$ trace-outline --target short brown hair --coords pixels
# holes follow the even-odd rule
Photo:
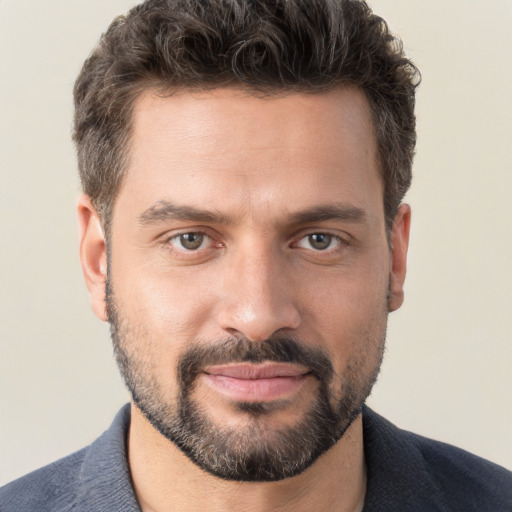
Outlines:
[[[365,90],[373,114],[383,183],[385,216],[389,228],[411,180],[411,169],[416,139],[414,109],[415,89],[419,82],[419,71],[404,55],[401,42],[391,34],[385,21],[373,13],[363,0],[147,0],[125,14],[115,19],[83,66],[74,88],[75,111],[74,134],[83,189],[90,197],[108,232],[114,202],[122,181],[128,158],[133,104],[138,95],[152,87],[166,92],[178,89],[210,89],[222,86],[242,87],[252,93],[271,94],[275,92],[319,92],[350,84]]]

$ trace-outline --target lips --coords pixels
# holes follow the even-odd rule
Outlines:
[[[212,366],[206,368],[204,372],[211,375],[219,375],[239,379],[264,379],[284,377],[298,377],[309,373],[309,369],[302,365],[297,364],[277,363],[265,363],[259,364],[237,363],[235,364]]]
[[[287,398],[301,387],[304,381],[310,377],[309,369],[303,365],[286,363],[269,363],[260,364],[238,363],[226,365],[211,366],[204,369],[202,376],[204,382],[216,391],[233,400],[253,402],[257,401],[261,402]]]

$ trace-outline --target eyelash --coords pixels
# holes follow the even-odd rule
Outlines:
[[[329,239],[328,245],[323,249],[318,249],[312,248],[313,252],[318,253],[326,253],[335,251],[337,247],[348,245],[346,241],[339,236],[328,232],[313,232],[305,235],[300,238],[294,245],[299,246],[299,243],[305,240],[309,239],[310,245],[312,241],[311,238],[315,236],[324,237],[328,237]],[[334,241],[336,243],[336,247],[330,247]]]
[[[164,242],[164,246],[173,253],[182,257],[196,257],[209,248],[221,248],[225,247],[223,243],[214,241],[214,238],[204,231],[197,231],[186,231],[178,233],[166,238]],[[291,243],[289,247],[310,251],[315,254],[331,254],[340,250],[349,245],[348,241],[340,236],[326,231],[315,231],[302,234]],[[199,247],[192,249],[188,249],[184,247],[178,249],[174,246],[173,241],[179,242],[180,238],[186,235],[199,235],[204,237]],[[313,236],[324,236],[329,237],[329,245],[324,249],[319,249],[300,247],[299,243]],[[204,248],[202,247],[209,239],[208,247]],[[335,247],[331,247],[333,242],[337,243]]]
[[[202,249],[202,245],[208,240],[212,241],[214,240],[211,236],[206,233],[202,231],[186,231],[184,232],[178,233],[166,239],[165,244],[171,251],[177,254],[182,255],[193,255],[199,253]],[[179,241],[184,235],[198,235],[204,237],[199,247],[195,249],[188,249],[182,246],[181,250],[175,248],[172,242],[175,241]],[[220,248],[224,245],[219,243],[215,245]]]

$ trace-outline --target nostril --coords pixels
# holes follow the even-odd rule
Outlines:
[[[285,302],[281,301],[278,305],[273,305],[266,303],[241,304],[240,302],[231,302],[231,305],[226,304],[219,312],[219,325],[223,330],[231,335],[238,336],[242,336],[253,341],[263,341],[271,337],[281,330],[296,330],[300,324],[300,315],[297,307],[290,302]]]

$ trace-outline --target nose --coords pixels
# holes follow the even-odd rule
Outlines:
[[[219,327],[232,335],[245,337],[253,341],[264,341],[281,330],[297,329],[301,321],[297,297],[293,285],[293,277],[291,269],[287,268],[285,258],[270,251],[261,250],[257,252],[248,250],[234,256],[226,267],[222,281],[222,291],[217,310],[217,318]]]

